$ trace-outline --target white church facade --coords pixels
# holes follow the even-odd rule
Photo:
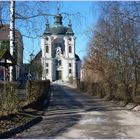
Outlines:
[[[79,80],[80,76],[81,61],[78,55],[76,55],[75,50],[75,43],[76,39],[73,32],[72,27],[71,21],[69,21],[68,27],[65,27],[62,22],[62,15],[58,13],[54,17],[54,24],[51,28],[49,25],[48,21],[47,19],[46,28],[41,38],[41,44],[42,56],[41,60],[43,68],[43,72],[42,77],[43,80],[48,79],[51,81],[61,80],[64,81],[69,81],[70,78],[76,79],[77,77]]]

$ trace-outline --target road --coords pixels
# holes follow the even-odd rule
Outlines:
[[[35,139],[41,138],[50,139],[48,138],[55,139],[99,139],[106,138],[104,139],[133,138],[140,138],[140,111],[133,111],[122,107],[118,105],[113,102],[107,102],[96,97],[93,97],[84,93],[81,93],[71,88],[64,84],[60,84],[54,83],[51,87],[51,102],[50,106],[46,109],[42,115],[44,119],[39,123],[27,130],[22,133],[17,135],[15,138],[37,138]]]

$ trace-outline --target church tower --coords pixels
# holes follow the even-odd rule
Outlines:
[[[62,15],[58,12],[54,17],[54,23],[52,27],[50,27],[48,19],[47,18],[46,24],[46,28],[41,38],[41,43],[42,55],[41,62],[42,60],[43,70],[42,79],[48,79],[51,81],[61,80],[64,81],[69,81],[70,78],[77,79],[75,78],[80,78],[80,72],[81,62],[79,57],[75,53],[75,39],[74,33],[72,28],[71,19],[69,19],[69,23],[67,28],[63,24],[62,19],[63,19]]]

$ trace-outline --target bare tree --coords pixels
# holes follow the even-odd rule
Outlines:
[[[139,38],[140,34],[139,29],[139,23],[137,19],[136,21],[136,15],[139,16],[136,12],[136,10],[139,10],[139,3],[133,3],[134,8],[130,8],[129,5],[131,3],[111,2],[107,2],[102,6],[102,10],[101,15],[98,22],[96,30],[94,32],[89,44],[89,52],[87,58],[85,62],[85,66],[89,68],[93,69],[93,71],[97,70],[102,72],[104,75],[104,80],[109,84],[110,90],[110,94],[111,98],[115,98],[116,94],[118,97],[123,96],[123,99],[127,101],[132,101],[133,99],[132,90],[130,90],[130,84],[135,85],[134,92],[136,96],[137,86],[139,82],[139,81],[138,77],[140,72],[139,62],[140,42]],[[116,88],[120,85],[122,89],[123,88],[124,93],[111,94],[116,90],[120,90]]]
[[[15,16],[14,18],[15,14],[15,2],[16,1],[12,0],[10,2],[10,52],[12,56],[14,56],[15,48]],[[11,66],[10,69],[10,81],[16,80],[16,73],[15,66]]]

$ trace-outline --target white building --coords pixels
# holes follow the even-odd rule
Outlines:
[[[41,42],[42,56],[41,60],[43,65],[43,72],[42,79],[50,79],[50,81],[60,80],[65,81],[69,81],[70,78],[77,79],[75,78],[80,78],[80,72],[81,62],[79,57],[75,52],[75,43],[76,39],[73,32],[72,27],[71,21],[69,21],[68,27],[63,26],[62,19],[62,15],[60,14],[56,14],[54,17],[54,24],[51,28],[49,25],[48,20],[47,20],[45,32],[41,38]]]

